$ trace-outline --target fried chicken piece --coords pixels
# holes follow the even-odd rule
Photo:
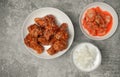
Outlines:
[[[66,31],[68,27],[69,26],[65,23],[62,23],[60,26],[60,30],[65,30]]]
[[[36,24],[33,24],[28,27],[28,31],[30,32],[38,27],[37,26]]]
[[[43,52],[44,48],[44,47],[36,42],[32,41],[30,43],[31,48],[35,50],[38,54],[41,54]]]
[[[27,44],[25,45],[37,51],[38,54],[39,52],[39,54],[43,52],[44,49],[43,46],[39,45],[37,42],[37,38],[32,37],[29,33],[24,39],[24,43]]]
[[[43,18],[46,20],[47,26],[45,26],[44,36],[47,40],[51,40],[49,39],[56,33],[59,28],[55,22],[55,17],[52,15],[48,15]]]
[[[54,42],[53,47],[56,51],[61,51],[67,48],[67,41],[62,40],[58,40]]]
[[[44,17],[47,22],[50,23],[48,22],[52,23],[55,23],[55,17],[52,15],[47,15]]]
[[[62,39],[66,41],[68,40],[69,36],[68,32],[63,30],[58,31],[55,35],[55,38],[58,39]]]
[[[51,36],[52,38],[53,32],[54,31],[49,30],[45,30],[44,34],[44,38],[45,36],[46,40],[50,40]]]
[[[59,51],[57,51],[51,46],[47,51],[49,55],[53,55],[57,53]]]
[[[60,28],[56,25],[51,26],[53,25],[51,25],[49,25],[45,27],[46,30],[50,30],[54,32],[55,34],[59,29]]]
[[[34,20],[40,27],[44,27],[47,26],[47,20],[46,22],[45,18],[35,18]]]
[[[58,27],[55,21],[55,17],[52,15],[48,15],[44,17],[47,23],[47,26],[45,27],[50,27],[57,26]]]
[[[37,28],[38,29],[34,29],[31,33],[30,31],[31,36],[36,37],[43,35],[43,34],[42,30]]]
[[[32,49],[36,50],[38,54],[41,54],[43,52],[44,48],[43,46],[37,43],[33,42],[31,42],[32,48]]]
[[[55,35],[59,28],[58,26],[53,26],[49,25],[45,27],[44,36],[48,41],[53,35]]]
[[[28,30],[31,36],[33,37],[37,37],[43,35],[43,31],[38,25],[34,24],[32,26],[31,24],[28,28]]]
[[[54,36],[56,33],[58,29],[58,27],[53,27],[51,28],[47,29],[49,28],[47,28],[44,33],[44,37],[48,40],[50,40],[52,36]]]
[[[55,35],[55,38],[60,39],[62,39],[66,41],[68,40],[69,36],[67,29],[67,25],[68,24],[64,23],[62,24],[61,24],[60,28]]]
[[[53,45],[55,41],[56,41],[58,40],[54,37],[53,36],[50,40],[49,44],[52,45]]]
[[[44,27],[48,25],[49,24],[53,24],[54,26],[55,22],[55,17],[52,15],[48,15],[42,18],[35,18],[34,20],[40,27]]]
[[[39,43],[43,45],[49,45],[49,41],[45,39],[47,38],[44,37],[39,37],[38,40]]]
[[[54,31],[55,34],[59,29],[60,28],[56,25],[52,26],[52,30]]]
[[[32,47],[31,44],[31,42],[37,42],[37,39],[30,36],[32,35],[28,34],[24,39],[24,43],[27,45],[25,46]]]

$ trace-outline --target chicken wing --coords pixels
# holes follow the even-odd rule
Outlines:
[[[69,36],[68,32],[63,30],[58,31],[55,35],[55,38],[60,39],[62,39],[66,41],[68,40]]]
[[[31,36],[33,37],[37,37],[43,35],[43,31],[38,25],[34,24],[32,26],[31,24],[28,28],[28,30]]]
[[[47,22],[50,23],[55,23],[55,17],[52,15],[47,15],[44,17]]]
[[[24,39],[24,43],[27,44],[25,45],[37,51],[37,53],[40,53],[38,54],[42,53],[44,49],[42,45],[41,47],[41,45],[37,43],[37,38],[32,37],[29,33]]]
[[[45,39],[47,38],[44,37],[39,37],[38,40],[39,43],[43,45],[49,45],[49,41]]]
[[[43,18],[35,18],[34,20],[40,27],[44,27],[47,26],[46,20]]]
[[[47,51],[49,55],[53,55],[57,53],[59,51],[57,51],[51,46]]]
[[[44,48],[43,46],[37,43],[33,42],[31,42],[32,48],[32,49],[36,50],[37,53],[40,54],[43,52]]]
[[[67,48],[67,41],[62,40],[58,40],[54,42],[53,47],[56,51],[61,51]]]
[[[30,36],[32,35],[28,34],[24,39],[24,43],[27,45],[25,46],[32,47],[31,44],[31,40],[33,42],[37,42],[37,39]]]
[[[62,23],[60,26],[60,30],[65,30],[65,32],[68,28],[68,25],[66,23]]]

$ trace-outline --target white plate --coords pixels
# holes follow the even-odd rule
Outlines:
[[[115,32],[117,28],[118,24],[118,18],[117,14],[113,8],[109,5],[105,3],[99,2],[95,2],[93,3],[92,3],[86,6],[82,11],[79,18],[79,24],[82,31],[88,38],[95,40],[103,40],[108,38],[112,36]],[[88,9],[95,7],[97,7],[97,6],[101,8],[103,10],[107,11],[112,15],[113,19],[113,24],[111,29],[110,32],[109,32],[104,36],[94,36],[90,35],[88,31],[84,29],[83,24],[82,26],[82,21],[84,17],[87,10]]]
[[[102,57],[99,49],[94,45],[90,43],[84,42],[86,43],[81,43],[74,47],[72,51],[72,56],[73,62],[78,69],[85,72],[89,72],[95,70],[101,63]],[[90,68],[83,68],[78,65],[78,63],[76,64],[77,59],[76,61],[75,56],[76,58],[75,54],[79,52],[80,53],[82,52],[80,51],[82,47],[84,47],[86,44],[88,47],[89,48],[94,48],[96,51],[96,57],[94,63],[94,65]]]
[[[49,7],[45,7],[47,8],[41,8],[32,12],[26,19],[23,25],[22,34],[22,36],[23,42],[25,37],[28,33],[27,27],[34,23],[35,23],[34,20],[34,18],[39,17],[44,17],[46,15],[51,14],[55,16],[58,24],[62,24],[64,22],[68,24],[68,29],[70,37],[68,42],[68,46],[67,49],[66,49],[62,51],[57,53],[58,54],[52,55],[52,56],[47,53],[46,50],[47,48],[48,50],[49,46],[45,47],[45,51],[41,54],[34,53],[37,52],[32,49],[27,47],[26,46],[25,44],[24,44],[27,49],[29,51],[36,56],[40,58],[46,59],[50,59],[58,57],[64,54],[70,47],[73,41],[74,35],[74,30],[73,25],[71,21],[67,15],[63,12],[58,9]]]

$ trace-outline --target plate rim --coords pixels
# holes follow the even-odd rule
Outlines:
[[[65,54],[70,48],[74,40],[75,33],[74,32],[74,26],[70,18],[66,13],[61,10],[57,8],[51,7],[44,7],[34,10],[30,13],[29,13],[23,22],[21,32],[22,40],[23,46],[24,44],[25,49],[33,55],[39,58],[44,59],[52,59],[57,58]],[[71,37],[71,42],[69,44],[67,49],[62,53],[57,56],[53,57],[49,57],[43,58],[45,57],[40,57],[40,55],[36,55],[37,53],[31,51],[30,48],[27,47],[24,43],[24,38],[23,34],[24,30],[23,32],[25,24],[28,19],[29,19],[32,14],[40,10],[42,10],[43,9],[54,9],[58,11],[64,15],[68,18],[72,28],[73,29],[72,34],[73,37]],[[52,56],[54,56],[53,54]]]

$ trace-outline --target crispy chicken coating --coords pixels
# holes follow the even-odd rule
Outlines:
[[[31,37],[31,35],[29,33],[24,39],[24,43],[27,45],[25,46],[32,47],[31,44],[31,42],[36,42],[38,40],[35,38]]]
[[[49,44],[52,45],[53,45],[55,41],[56,41],[58,40],[54,37],[53,36],[50,40]]]
[[[54,32],[50,30],[45,30],[44,34],[44,38],[45,36],[46,40],[50,40],[50,39],[52,36]]]
[[[28,30],[31,36],[33,37],[37,37],[43,35],[43,31],[42,30],[39,26],[38,28],[38,25],[34,24],[32,26],[31,24],[28,28]]]
[[[65,23],[61,24],[60,28],[56,34],[55,33],[55,38],[60,39],[62,39],[66,41],[68,40],[69,36],[67,29],[67,25],[68,24]]]
[[[47,51],[49,55],[53,55],[57,53],[59,51],[57,51],[51,46]]]
[[[55,23],[55,17],[52,15],[47,15],[44,17],[48,24],[49,23]]]
[[[24,43],[27,44],[25,45],[37,51],[37,53],[40,53],[38,54],[42,53],[44,49],[42,45],[41,47],[41,45],[37,43],[37,38],[32,37],[29,33],[24,39]]]
[[[34,21],[41,27],[45,27],[47,24],[45,19],[43,18],[35,18]]]
[[[56,51],[61,51],[67,48],[67,41],[62,40],[58,40],[54,42],[53,47]]]
[[[37,26],[36,24],[33,24],[28,27],[28,31],[30,32],[38,27]]]
[[[68,40],[69,36],[68,32],[63,30],[58,31],[55,35],[55,38],[60,39],[62,39],[66,41]]]
[[[45,39],[47,38],[44,37],[39,37],[38,40],[39,43],[43,45],[49,45],[49,41]]]
[[[66,31],[68,27],[69,26],[65,23],[62,23],[60,26],[60,30],[65,30]]]
[[[56,26],[49,26],[51,25],[47,26],[45,29],[44,36],[47,40],[51,40],[49,39],[54,35],[55,35],[59,28],[59,27],[55,25]]]
[[[32,46],[33,46],[32,49],[36,50],[38,54],[41,54],[43,52],[44,48],[43,46],[37,43],[34,43],[33,41]]]

